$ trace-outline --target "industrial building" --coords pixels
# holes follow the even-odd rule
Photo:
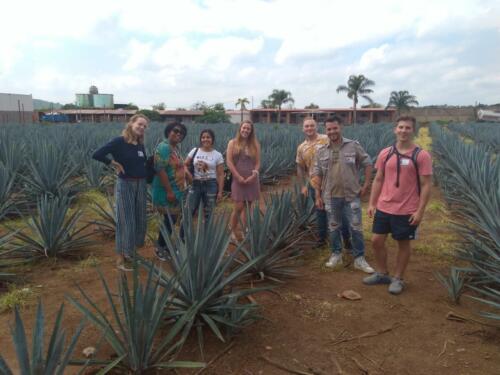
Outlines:
[[[75,96],[76,98],[75,103],[77,107],[84,108],[99,108],[114,109],[114,101],[113,94],[76,94]]]
[[[20,94],[0,93],[0,124],[11,123],[21,123],[19,124],[31,123],[37,120],[37,116],[34,116],[34,110],[33,99],[31,94],[28,95]]]
[[[97,108],[114,109],[114,99],[113,94],[99,94],[97,86],[91,86],[88,94],[75,94],[75,104],[80,108]]]

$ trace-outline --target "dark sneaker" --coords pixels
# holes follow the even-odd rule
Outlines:
[[[166,261],[168,260],[167,251],[164,249],[159,247],[155,247],[155,254],[158,259],[162,261]]]
[[[403,292],[404,287],[404,283],[402,279],[398,278],[392,278],[392,280],[388,288],[389,293],[396,295],[398,295]]]
[[[366,277],[363,279],[363,283],[366,285],[390,284],[392,281],[391,277],[387,274],[383,274],[378,272],[376,272],[371,275]]]

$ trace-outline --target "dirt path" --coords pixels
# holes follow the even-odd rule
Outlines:
[[[487,328],[475,323],[462,323],[446,320],[446,314],[451,311],[468,316],[474,316],[471,299],[462,298],[462,306],[449,305],[445,292],[434,276],[435,271],[446,272],[450,261],[450,243],[455,237],[445,226],[448,216],[436,190],[420,232],[422,239],[417,241],[406,279],[408,289],[398,297],[389,294],[384,286],[368,287],[361,283],[363,274],[348,267],[338,271],[327,270],[323,264],[329,254],[327,248],[320,251],[307,250],[305,258],[299,268],[301,276],[278,288],[276,294],[262,293],[255,297],[262,306],[263,320],[248,328],[234,339],[234,347],[213,364],[204,374],[288,374],[260,357],[264,356],[289,368],[312,374],[337,374],[341,368],[344,374],[500,374],[500,329]],[[113,242],[103,241],[92,251],[97,257],[91,262],[60,261],[56,263],[43,263],[23,269],[28,282],[43,298],[48,321],[52,324],[57,309],[67,292],[75,296],[74,281],[79,283],[104,307],[105,296],[91,263],[97,263],[114,287],[117,273],[113,265]],[[9,363],[16,364],[9,332],[12,314],[3,312],[0,316],[0,348]],[[228,346],[207,334],[206,360],[210,360]],[[88,326],[79,342],[78,354],[84,346],[95,344],[98,338],[97,331]],[[80,315],[67,303],[65,321],[71,332],[80,320]],[[200,358],[195,342],[190,340],[183,351],[182,358],[196,360]],[[338,298],[336,294],[351,288],[362,295],[362,301],[350,301]],[[33,305],[23,310],[25,321],[32,322],[35,310]],[[387,330],[372,337],[351,339],[362,334]],[[369,239],[370,223],[365,219],[365,235]],[[143,251],[144,256],[152,257],[152,248],[148,247]],[[394,244],[390,243],[390,260],[394,261]],[[367,259],[372,260],[370,244],[367,240]],[[177,374],[193,374],[193,370],[178,370]],[[343,339],[351,340],[338,343]]]

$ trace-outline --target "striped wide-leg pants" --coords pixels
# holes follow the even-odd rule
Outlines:
[[[116,234],[115,241],[117,253],[128,257],[134,257],[136,248],[144,245],[147,224],[146,211],[147,196],[146,190],[147,188],[145,179],[127,179],[117,178],[115,189]]]

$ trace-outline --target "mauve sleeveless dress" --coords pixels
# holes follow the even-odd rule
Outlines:
[[[235,201],[241,202],[244,201],[256,201],[259,197],[260,187],[259,180],[258,176],[252,183],[246,184],[242,184],[238,182],[235,178],[232,179],[231,192],[231,198]],[[244,152],[241,152],[240,155],[234,157],[235,163],[235,167],[239,174],[244,178],[250,177],[252,174],[252,172],[255,168],[255,160]]]

